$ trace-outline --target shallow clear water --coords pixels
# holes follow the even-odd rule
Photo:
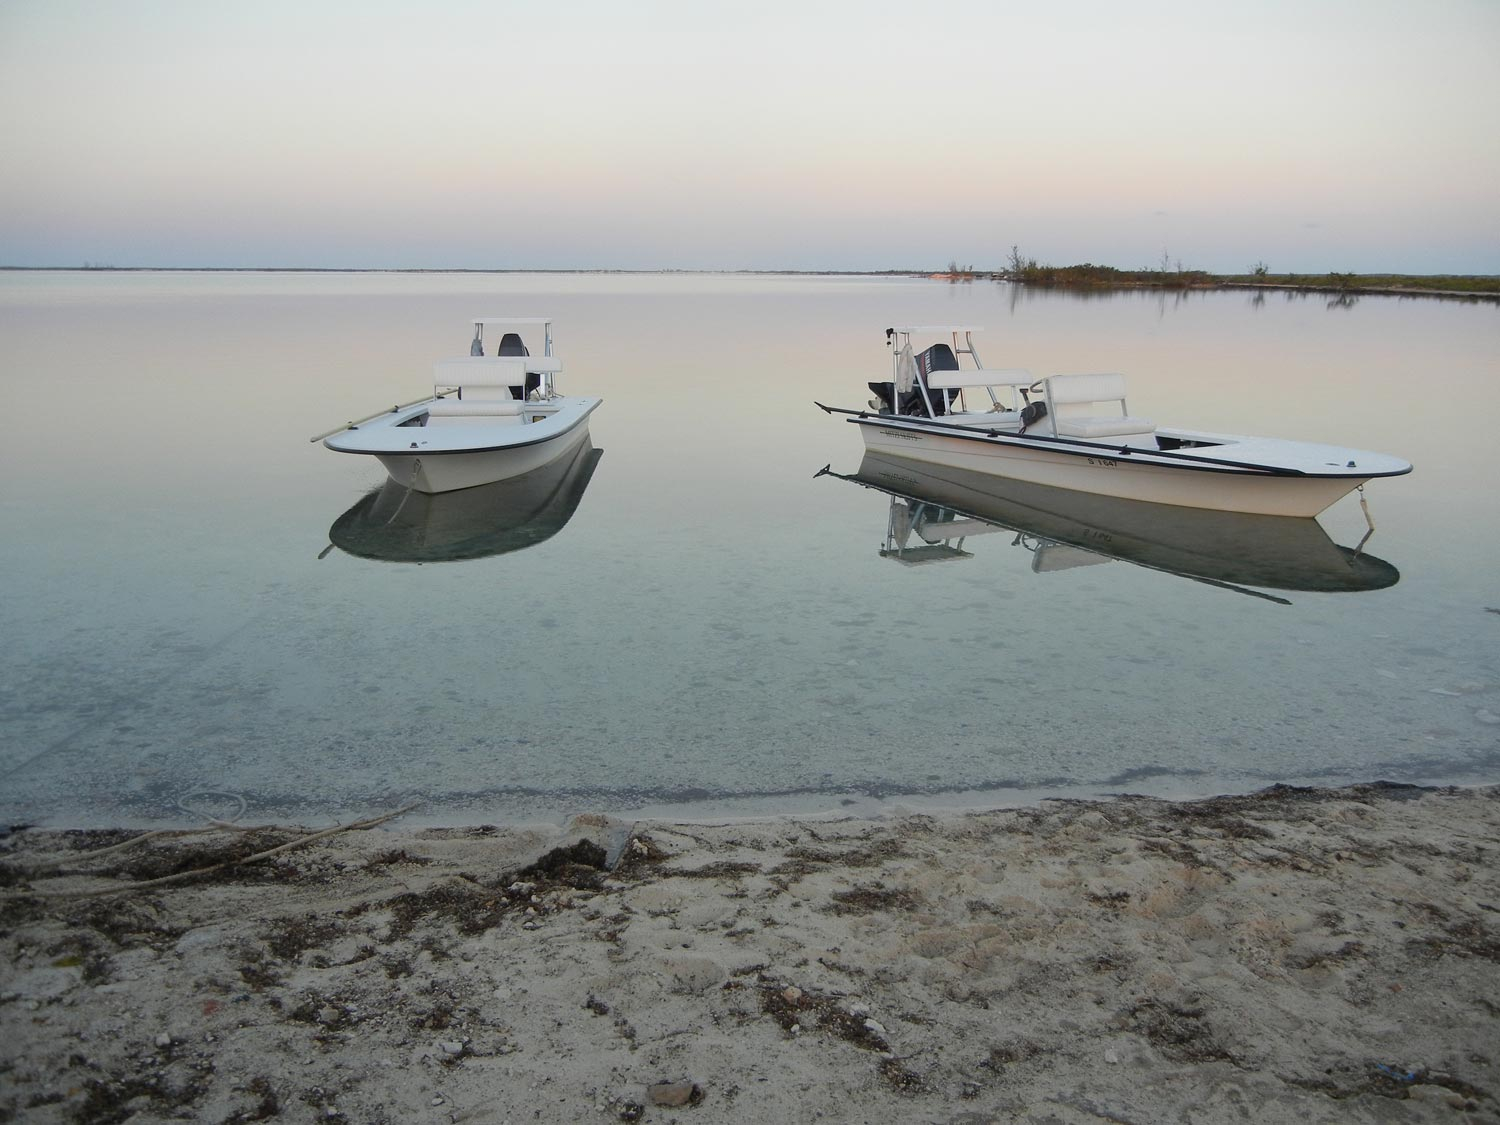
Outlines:
[[[672,275],[0,274],[0,373],[11,421],[2,450],[0,820],[67,824],[180,823],[203,813],[261,819],[341,820],[419,799],[427,819],[514,823],[586,810],[710,816],[818,809],[1012,802],[1058,792],[1191,794],[1291,783],[1495,781],[1500,772],[1500,632],[1493,420],[1500,415],[1500,313],[1494,306],[1373,298],[1334,308],[1322,297],[1127,294],[1097,299],[914,279]],[[1334,442],[1408,457],[1417,471],[1367,487],[1375,532],[1364,549],[1400,573],[1386,588],[1328,593],[1206,582],[1147,567],[1050,547],[1040,534],[973,534],[943,563],[910,567],[882,554],[892,498],[840,478],[861,464],[859,432],[812,404],[858,406],[888,369],[886,325],[952,322],[987,326],[975,339],[988,366],[1126,372],[1132,412],[1168,424]],[[329,543],[332,525],[385,478],[377,463],[328,451],[308,438],[347,419],[421,396],[435,358],[465,353],[473,316],[552,314],[567,392],[603,395],[590,430],[598,461],[563,487],[571,513],[497,538],[505,553],[422,565],[361,557]],[[1329,538],[1353,548],[1367,529],[1354,495],[1320,517]]]

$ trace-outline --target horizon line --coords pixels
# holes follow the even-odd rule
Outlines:
[[[715,267],[505,267],[501,268],[455,267],[249,266],[144,266],[86,265],[22,265],[0,264],[0,272],[31,272],[304,273],[357,274],[620,274],[624,275],[687,274],[697,275],[716,274],[783,276],[901,276],[921,278],[956,278],[1004,280],[1008,270],[967,268],[955,272],[944,268],[824,269]],[[1404,273],[1393,269],[1347,274],[1351,277],[1383,277],[1500,279],[1500,273]],[[1315,278],[1334,275],[1340,271],[1288,271],[1273,276]],[[1249,276],[1237,274],[1218,274],[1204,270],[1179,271],[1203,274],[1211,278]]]
[[[713,267],[657,267],[651,268],[577,267],[518,267],[496,268],[465,267],[233,266],[126,266],[104,265],[0,265],[0,271],[61,272],[276,272],[299,273],[469,273],[492,274],[567,274],[590,273],[619,274],[691,273],[831,275],[872,276],[948,276],[947,271],[930,269],[821,269]],[[972,276],[1000,274],[1000,270],[966,270]]]

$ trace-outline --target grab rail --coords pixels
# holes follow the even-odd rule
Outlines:
[[[434,395],[429,395],[404,404],[398,404],[387,410],[382,410],[335,427],[325,432],[308,439],[310,443],[314,443],[333,435],[358,426],[373,419],[389,413],[395,413],[407,408],[418,405],[431,399],[443,398],[454,391],[445,391]]]
[[[1138,456],[1195,462],[1203,465],[1236,468],[1264,475],[1300,477],[1310,475],[1294,468],[1250,463],[1175,451],[1137,449],[1076,439],[1017,433],[1008,434],[992,429],[976,432],[976,428],[913,416],[873,415],[868,411],[857,411],[829,407],[815,401],[816,405],[826,413],[851,415],[853,420],[874,420],[882,424],[903,425],[909,427],[950,430],[964,433],[972,437],[985,437],[995,439],[1011,439],[1021,442],[1057,444],[1110,453],[1116,456]]]

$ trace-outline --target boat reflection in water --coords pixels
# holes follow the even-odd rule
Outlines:
[[[410,490],[389,478],[378,488],[369,492],[334,522],[328,534],[332,545],[354,556],[382,561],[423,563],[474,559],[522,550],[551,538],[567,524],[581,500],[603,451],[595,448],[588,437],[560,458],[526,474],[467,489],[433,494]]]
[[[879,554],[910,566],[973,556],[963,545],[974,536],[998,532],[1014,533],[1013,544],[1031,551],[1033,571],[1046,572],[1117,559],[1286,604],[1284,600],[1241,587],[1317,592],[1366,591],[1390,587],[1400,579],[1396,567],[1363,552],[1364,540],[1355,548],[1337,546],[1314,518],[1242,514],[1121,499],[1016,481],[996,476],[867,453],[853,475],[820,472],[887,493],[891,499],[886,541]]]

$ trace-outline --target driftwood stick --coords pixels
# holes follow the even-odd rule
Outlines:
[[[177,873],[153,879],[80,890],[33,890],[12,892],[4,897],[82,898],[147,889],[184,881],[235,866],[253,863],[343,832],[372,828],[404,814],[418,805],[414,803],[378,816],[323,830],[312,834],[239,859],[225,861],[205,867]]]

